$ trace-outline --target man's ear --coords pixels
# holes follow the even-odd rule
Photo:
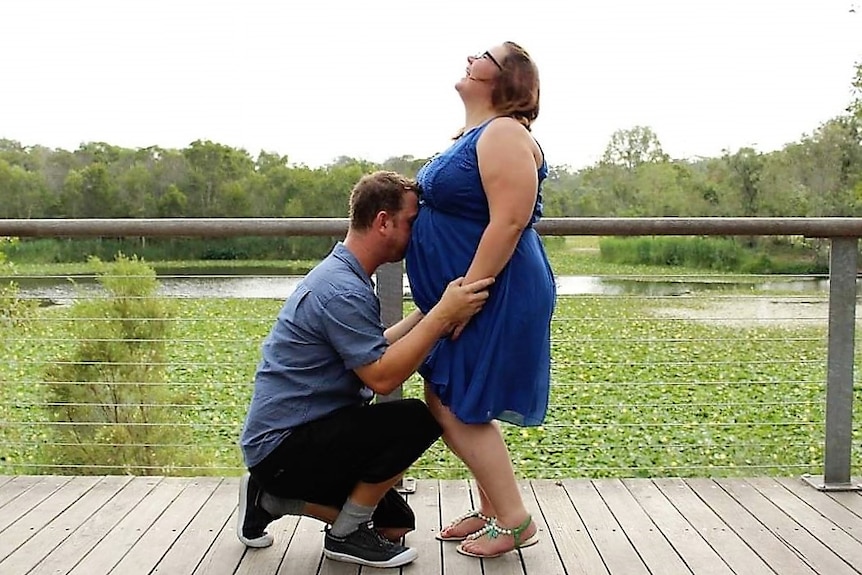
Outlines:
[[[375,215],[374,226],[378,231],[384,231],[391,222],[392,218],[390,214],[384,210],[382,210]]]

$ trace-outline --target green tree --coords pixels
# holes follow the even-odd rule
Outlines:
[[[803,137],[802,141],[787,147],[785,151],[790,155],[792,168],[796,179],[806,190],[811,211],[808,215],[815,216],[847,216],[854,215],[854,190],[862,175],[862,142],[860,142],[860,124],[854,117],[844,116],[828,121],[818,128],[812,135]]]
[[[243,179],[253,171],[253,161],[245,151],[208,141],[199,141],[193,143],[182,152],[189,164],[188,178],[183,188],[189,198],[191,211],[196,215],[210,217],[231,216],[230,208],[236,203],[235,191],[224,192],[226,185]]]
[[[83,217],[90,217],[109,218],[121,215],[122,207],[117,203],[118,187],[113,177],[104,163],[93,163],[83,168],[80,172],[81,178],[81,189]]]
[[[170,185],[165,193],[161,196],[157,202],[157,215],[160,217],[181,217],[186,214],[187,198],[175,185]]]
[[[49,464],[75,465],[77,474],[173,474],[176,468],[194,463],[193,456],[180,454],[172,445],[191,444],[188,428],[170,424],[182,420],[182,411],[175,406],[183,403],[182,397],[173,391],[166,380],[166,347],[170,333],[172,312],[168,300],[155,298],[158,283],[154,271],[142,261],[120,255],[113,264],[105,264],[96,259],[91,260],[99,270],[98,280],[109,296],[104,298],[78,300],[72,307],[70,316],[80,321],[73,321],[75,348],[57,358],[45,375],[49,385],[49,418],[65,425],[51,426],[55,435],[49,450]]]
[[[765,155],[759,182],[760,197],[758,215],[772,217],[791,217],[808,215],[811,211],[810,201],[811,197],[804,183],[800,179],[795,166],[795,154],[787,148],[786,149]]]
[[[117,215],[124,217],[149,217],[156,214],[156,203],[154,189],[154,175],[151,168],[142,163],[135,163],[125,170],[121,171],[118,177],[118,204]]]
[[[59,212],[60,217],[69,218],[77,218],[84,217],[84,182],[82,174],[78,171],[73,169],[68,172],[62,186],[59,202],[60,207]]]
[[[427,161],[427,159],[417,158],[411,155],[403,155],[389,158],[382,163],[380,169],[393,171],[414,179],[418,171]]]
[[[12,165],[4,159],[0,159],[0,217],[7,218],[28,218],[39,217],[46,212],[51,202],[51,199],[44,181],[40,173],[29,171],[19,165]]]
[[[605,150],[602,161],[606,163],[632,170],[645,163],[665,162],[669,159],[663,150],[658,138],[651,128],[644,126],[636,126],[626,130],[619,130],[613,133],[610,141]]]
[[[855,73],[851,83],[851,102],[846,110],[859,121],[862,121],[862,61],[855,63]]]
[[[763,159],[760,153],[749,147],[744,147],[732,155],[726,152],[725,159],[730,169],[731,181],[737,193],[740,210],[739,215],[747,217],[757,216],[758,212],[761,170],[763,165]]]
[[[654,217],[679,216],[690,216],[699,215],[702,208],[696,197],[688,193],[684,186],[688,174],[684,164],[664,162],[660,163],[643,163],[636,169],[635,184],[640,202],[643,215]]]

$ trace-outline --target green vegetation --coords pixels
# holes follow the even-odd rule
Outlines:
[[[20,323],[28,314],[33,305],[18,297],[18,285],[13,281],[6,281],[0,281],[0,321],[7,322],[14,325],[20,325]],[[7,276],[11,277],[15,272],[15,267],[7,260],[5,250],[18,243],[16,239],[0,237],[0,276]]]
[[[158,263],[158,269],[197,267],[215,269],[225,266],[270,268],[279,273],[303,273],[329,250],[335,238],[166,239],[130,238],[0,240],[0,272],[13,280],[16,274],[100,274],[101,263],[120,251],[132,257],[118,261],[119,277],[100,276],[111,297],[40,309],[18,299],[15,281],[0,286],[0,329],[5,361],[0,364],[0,472],[66,471],[81,473],[239,473],[241,463],[236,442],[250,395],[259,346],[282,303],[274,300],[180,299],[169,301],[154,297],[155,276],[135,258]],[[708,475],[819,472],[823,458],[826,326],[798,321],[768,324],[724,321],[747,316],[723,295],[679,298],[592,297],[560,298],[553,326],[553,388],[547,423],[537,428],[504,427],[519,475],[528,477]],[[290,163],[287,157],[262,151],[257,156],[210,141],[195,141],[182,151],[155,147],[131,150],[95,141],[70,152],[0,140],[0,218],[335,217],[345,217],[348,192],[361,175],[382,167],[413,176],[425,160],[403,155],[378,164],[346,157],[319,169]],[[862,64],[857,64],[849,108],[799,140],[769,154],[746,147],[714,158],[671,159],[650,127],[637,126],[614,133],[599,163],[579,170],[555,166],[542,189],[546,217],[711,216],[862,216]],[[722,281],[741,273],[823,273],[825,265],[823,242],[793,238],[731,240],[692,238],[545,238],[556,274],[674,278],[706,269]],[[460,477],[465,473],[460,463],[438,443],[412,469],[417,477]],[[859,417],[854,428],[853,475],[862,472]],[[404,386],[405,396],[421,396],[421,383],[414,378]],[[110,425],[80,425],[79,418]]]
[[[46,416],[56,424],[49,426],[48,445],[43,454],[48,461],[68,466],[78,474],[173,474],[201,463],[195,452],[169,447],[175,444],[189,444],[192,438],[187,427],[170,428],[167,424],[188,419],[182,410],[174,406],[184,403],[181,394],[166,383],[166,352],[171,336],[173,301],[154,297],[157,286],[155,271],[138,259],[119,256],[114,264],[106,264],[95,258],[90,261],[97,270],[99,284],[107,291],[107,297],[78,299],[68,311],[70,350],[54,358],[46,370]]]
[[[828,274],[828,263],[825,257],[818,257],[818,252],[811,244],[795,247],[791,244],[767,244],[762,242],[755,248],[746,247],[738,238],[699,237],[649,237],[603,238],[599,243],[602,260],[620,264],[683,267],[723,272],[737,272],[748,274],[790,273],[795,274]]]
[[[825,325],[802,322],[725,324],[708,319],[728,317],[727,309],[715,306],[740,304],[709,296],[666,299],[589,296],[560,298],[553,326],[553,387],[548,419],[541,428],[504,427],[519,474],[524,477],[711,475],[818,472],[822,466],[824,429]],[[236,442],[250,395],[261,342],[282,303],[276,300],[172,299],[170,342],[145,394],[171,396],[169,421],[155,443],[169,446],[171,472],[238,474],[241,463]],[[6,322],[0,329],[9,360],[0,366],[0,403],[5,423],[0,433],[6,451],[3,473],[23,473],[44,469],[57,454],[44,446],[57,442],[43,408],[52,397],[46,374],[55,373],[57,361],[76,356],[84,340],[104,339],[108,331],[81,327],[81,309],[54,305],[34,311],[25,330]],[[438,443],[410,471],[416,477],[462,477],[465,469]],[[859,474],[860,423],[854,429],[854,474]],[[406,396],[421,396],[421,383],[415,377],[403,388]],[[598,253],[585,250],[582,261],[598,267]],[[191,461],[198,461],[204,467],[184,469]],[[733,309],[734,317],[746,318],[744,310]],[[69,463],[68,454],[53,463]],[[146,472],[126,465],[127,472]],[[164,305],[158,298],[146,305]]]
[[[380,164],[344,156],[318,169],[290,163],[289,157],[262,150],[256,155],[211,141],[195,141],[184,149],[149,148],[129,149],[102,142],[85,143],[73,151],[23,145],[15,141],[0,139],[0,218],[18,218],[345,217],[349,192],[361,175],[377,169],[391,169],[413,177],[426,160],[410,156],[392,157]],[[712,216],[862,216],[862,119],[859,97],[862,64],[856,64],[850,84],[852,101],[845,110],[782,149],[764,153],[747,147],[711,158],[674,159],[664,152],[658,135],[645,125],[615,131],[598,163],[575,170],[554,164],[554,150],[547,150],[551,169],[543,187],[544,214],[549,217]],[[327,252],[335,238],[298,237],[294,238],[173,239],[105,238],[84,242],[53,239],[23,239],[7,253],[14,262],[83,262],[93,255],[109,261],[118,251],[157,262],[164,259],[237,261],[243,260],[319,259]],[[776,261],[754,261],[752,270],[775,269]],[[816,245],[802,246],[816,254]]]
[[[549,416],[541,428],[504,427],[519,474],[532,477],[671,476],[708,476],[815,473],[822,467],[824,428],[825,332],[823,327],[786,327],[728,326],[696,320],[658,319],[654,313],[661,302],[623,298],[581,297],[560,299],[553,328],[553,383]],[[437,445],[417,464],[421,472],[434,476],[460,477],[464,468],[443,446]],[[689,310],[710,306],[709,299],[692,299],[678,305]],[[420,394],[419,383],[407,387],[408,394]]]
[[[261,261],[271,261],[319,259],[326,255],[338,238],[328,237],[294,237],[288,238],[246,237],[227,239],[201,238],[104,238],[67,240],[44,238],[18,241],[6,250],[10,259],[18,263],[32,265],[62,263],[84,264],[90,256],[109,261],[118,253],[127,253],[148,261],[157,262],[179,260],[214,262],[221,265],[245,262],[250,260]]]

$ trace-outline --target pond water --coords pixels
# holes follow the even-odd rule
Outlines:
[[[824,294],[828,288],[828,279],[820,277],[767,277],[744,282],[723,280],[717,276],[706,276],[702,278],[689,278],[679,281],[652,277],[635,279],[593,276],[558,276],[557,281],[558,295],[580,295],[585,294],[608,295],[670,296],[709,291],[716,292],[743,289],[753,292],[778,291],[799,294]],[[298,275],[271,275],[273,269],[209,270],[204,273],[197,273],[193,270],[172,270],[159,272],[160,293],[170,297],[259,298],[285,299],[303,277]],[[70,276],[66,277],[15,277],[22,297],[40,299],[46,302],[64,303],[81,294],[96,293],[100,288],[91,276]],[[405,278],[405,295],[410,292]]]

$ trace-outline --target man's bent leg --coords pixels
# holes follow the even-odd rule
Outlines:
[[[414,517],[408,506],[392,488],[401,478],[404,472],[439,436],[441,431],[425,405],[417,400],[402,401],[375,405],[363,409],[361,426],[366,436],[382,438],[380,443],[367,451],[362,465],[358,470],[360,481],[356,484],[331,529],[327,530],[324,545],[324,554],[331,559],[379,567],[394,567],[412,562],[418,555],[416,550],[392,541],[373,531],[371,518],[381,502],[385,499],[390,521],[399,514],[399,507],[407,508],[408,513],[400,513],[402,521],[408,519],[410,531],[414,526]],[[409,529],[402,529],[398,535],[403,535]]]
[[[240,479],[239,488],[239,500],[237,536],[242,543],[249,547],[260,548],[271,546],[274,538],[266,530],[267,525],[277,518],[261,507],[260,499],[263,492],[259,484],[251,474],[246,474]]]
[[[414,516],[404,500],[391,487],[403,473],[443,432],[424,403],[415,398],[346,409],[296,429],[260,464],[251,470],[266,494],[261,497],[262,508],[274,517],[297,510],[299,501],[305,502],[300,513],[332,524],[357,485],[366,484],[357,491],[358,500],[353,502],[363,507],[371,507],[387,491],[391,493],[373,516],[375,527],[386,532],[386,537],[396,540],[415,527]],[[368,512],[367,508],[358,512],[358,516],[364,519]],[[345,532],[344,525],[337,532]]]
[[[372,517],[380,501],[400,479],[400,474],[380,484],[360,483],[354,488],[332,527],[325,530],[324,555],[329,558],[335,560],[382,568],[396,567],[410,563],[417,558],[418,553],[413,549],[387,539],[374,529]]]
[[[360,482],[356,485],[332,526],[331,532],[333,536],[343,537],[356,530],[360,525],[370,522],[377,506],[384,496],[400,480],[401,474],[385,482],[373,484]]]
[[[302,514],[307,503],[300,499],[278,497],[263,490],[260,499],[261,507],[270,514],[277,518],[287,515],[297,516]]]

